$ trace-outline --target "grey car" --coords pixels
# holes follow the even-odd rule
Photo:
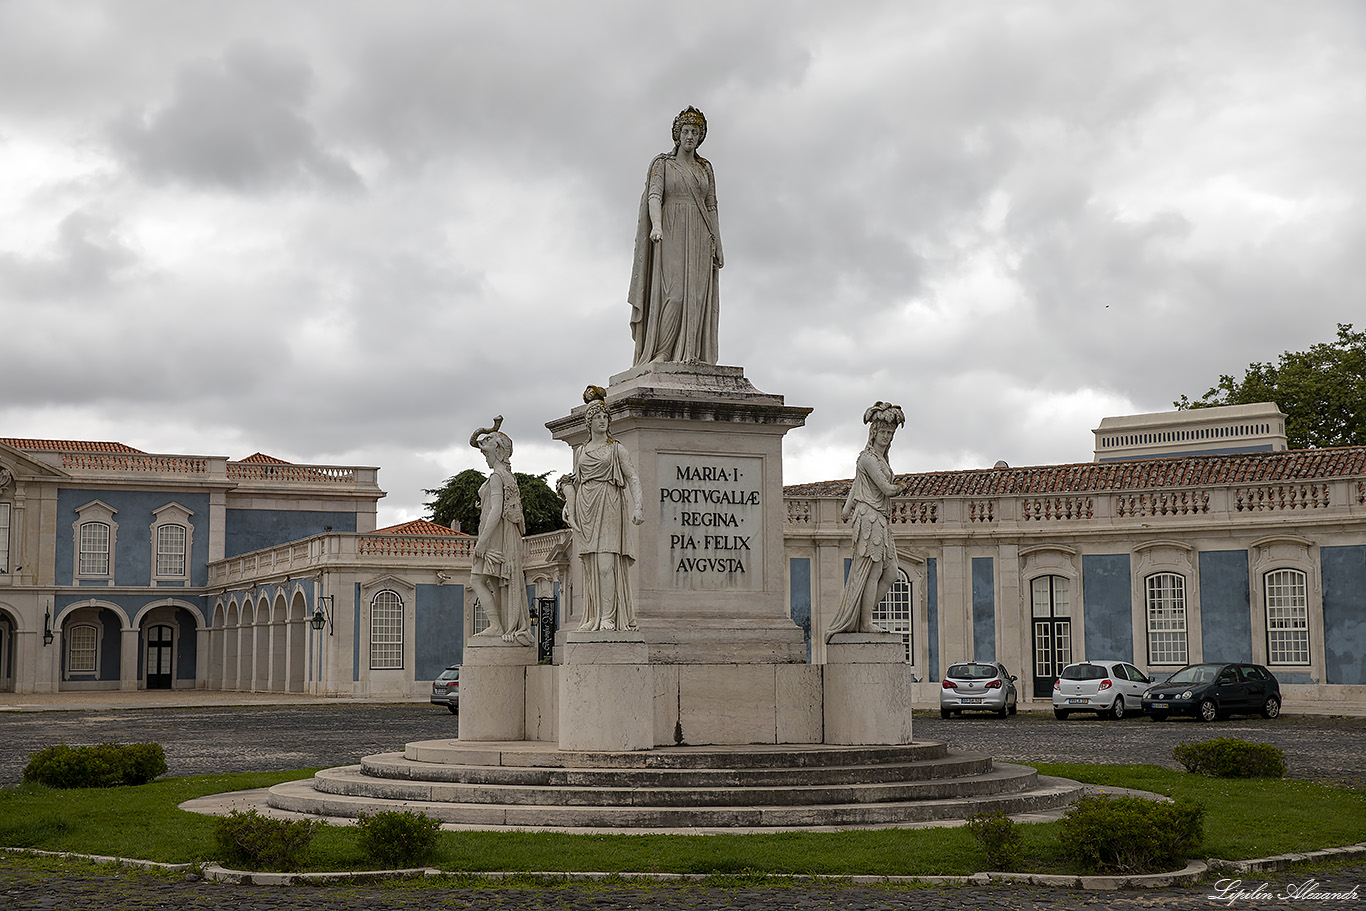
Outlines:
[[[1149,677],[1132,664],[1115,660],[1095,660],[1068,664],[1054,684],[1052,700],[1055,717],[1064,720],[1073,712],[1091,712],[1113,719],[1120,719],[1130,712],[1139,713],[1143,694],[1152,681]]]
[[[1017,709],[1016,677],[1009,674],[1001,663],[969,661],[950,665],[942,681],[940,693],[941,719],[967,711],[992,711],[1003,717],[1015,713]]]
[[[459,679],[460,665],[448,666],[433,682],[430,700],[431,704],[445,705],[451,713],[458,713],[459,697]]]

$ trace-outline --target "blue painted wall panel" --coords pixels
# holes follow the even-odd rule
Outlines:
[[[1253,661],[1250,607],[1250,588],[1247,551],[1199,552],[1201,630],[1203,645],[1203,661]]]
[[[278,510],[229,509],[226,511],[225,534],[225,556],[231,557],[324,533],[329,525],[334,532],[347,533],[356,532],[356,515],[351,512],[338,512]]]
[[[994,557],[973,557],[971,562],[973,629],[973,659],[980,661],[996,661],[994,584]]]
[[[807,558],[789,558],[790,591],[790,616],[794,623],[803,629],[808,664],[811,660],[812,640],[811,632],[812,618],[811,571],[811,560]]]
[[[448,665],[461,663],[463,656],[463,617],[464,587],[460,585],[425,585],[418,585],[415,601],[415,680],[434,679]]]
[[[1086,656],[1090,658],[1134,661],[1130,558],[1128,554],[1112,555],[1082,555],[1083,614],[1084,618]]]
[[[938,603],[937,558],[928,558],[927,562],[926,579],[926,595],[928,662],[928,679],[935,681],[940,680],[939,665],[938,620]]]
[[[197,646],[196,625],[194,615],[178,607],[175,611],[175,621],[178,628],[175,678],[181,680],[192,680],[196,678]]]
[[[97,490],[73,488],[58,490],[57,512],[58,524],[55,545],[55,571],[57,584],[69,584],[75,569],[75,533],[72,526],[79,520],[75,509],[97,499],[115,509],[113,520],[117,527],[112,543],[114,580],[118,586],[151,586],[154,549],[150,528],[155,520],[154,511],[174,502],[191,511],[190,524],[192,528],[188,561],[192,586],[207,585],[209,525],[209,496],[203,493],[176,491]]]
[[[1321,570],[1323,586],[1323,610],[1325,647],[1324,666],[1326,683],[1359,685],[1366,684],[1366,546],[1321,547]]]

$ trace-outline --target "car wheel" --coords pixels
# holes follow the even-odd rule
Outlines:
[[[1013,716],[1017,714],[1018,707],[1017,703],[1012,703],[1009,708],[1009,714]]]
[[[1054,709],[1054,714],[1056,719],[1061,720],[1066,720],[1069,716],[1070,713],[1068,711],[1060,709]]]
[[[1168,714],[1164,712],[1152,712],[1149,716],[1153,722],[1161,722],[1167,720]]]
[[[1280,712],[1280,701],[1274,696],[1268,698],[1264,706],[1261,711],[1263,718],[1273,719],[1279,716]]]
[[[449,712],[453,714],[458,714],[458,708],[454,705],[447,704],[447,707]]]
[[[953,713],[949,709],[941,708],[941,719],[949,719]]]
[[[1210,699],[1205,699],[1200,702],[1198,708],[1198,715],[1203,722],[1214,722],[1218,717],[1218,709],[1216,704]]]
[[[1111,708],[1105,715],[1112,720],[1120,720],[1125,716],[1126,708],[1124,700],[1122,696],[1117,695]]]
[[[1008,717],[1009,713],[1008,706],[1003,705],[1001,709],[997,713],[999,717],[1004,718]]]

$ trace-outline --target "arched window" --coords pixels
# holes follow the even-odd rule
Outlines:
[[[398,594],[391,590],[384,590],[377,593],[371,601],[370,638],[370,669],[401,669],[403,665],[404,641],[404,622],[402,601]]]
[[[1266,573],[1264,579],[1268,665],[1303,665],[1309,663],[1309,646],[1307,580],[1305,572],[1291,569],[1281,569]]]
[[[1148,646],[1148,660],[1150,665],[1185,665],[1188,661],[1188,649],[1185,578],[1181,574],[1164,572],[1151,574],[1145,581]]]
[[[79,625],[71,628],[68,633],[68,656],[67,667],[68,673],[96,673],[98,652],[97,648],[98,638],[97,628],[92,625]]]
[[[897,580],[878,604],[874,607],[873,618],[874,624],[889,632],[901,635],[904,645],[907,664],[913,664],[912,633],[912,586],[905,572],[900,570]]]
[[[85,522],[80,527],[80,535],[79,574],[83,576],[109,576],[110,536],[110,526],[102,522]]]

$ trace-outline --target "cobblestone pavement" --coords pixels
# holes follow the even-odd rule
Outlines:
[[[1231,902],[1213,899],[1218,886],[1209,884],[1167,889],[1097,892],[1011,884],[932,886],[861,886],[829,881],[728,888],[704,885],[564,884],[512,887],[473,887],[437,879],[418,884],[275,887],[188,882],[184,878],[115,870],[77,862],[37,865],[0,856],[0,907],[24,911],[218,911],[223,908],[250,911],[385,911],[389,909],[479,909],[483,911],[550,911],[708,911],[731,908],[752,911],[805,911],[809,909],[839,909],[843,911],[967,911],[1083,911],[1089,909],[1152,911],[1235,908],[1241,911],[1300,911],[1363,907],[1366,899],[1279,898],[1298,891],[1366,894],[1366,862],[1358,861],[1313,872],[1285,871],[1243,877],[1239,889],[1268,896]]]
[[[75,862],[33,862],[0,855],[0,909],[74,911],[85,909],[246,909],[250,911],[382,911],[389,908],[567,909],[574,911],[745,909],[1057,909],[1314,909],[1366,907],[1366,859],[1311,870],[1244,874],[1240,888],[1269,896],[1228,902],[1213,900],[1214,884],[1127,892],[1094,892],[1013,884],[921,887],[872,887],[829,882],[736,888],[695,885],[556,885],[540,887],[468,887],[457,880],[413,885],[263,887],[185,881],[182,877],[113,870]],[[0,785],[17,783],[29,752],[60,742],[81,746],[107,740],[159,742],[165,747],[171,775],[326,766],[352,763],[365,754],[400,748],[407,741],[455,736],[457,719],[438,707],[410,702],[396,705],[352,704],[135,709],[0,714]],[[1045,714],[1021,714],[1010,719],[970,716],[946,720],[916,715],[916,739],[947,741],[956,748],[985,751],[1004,761],[1152,763],[1174,767],[1170,750],[1178,743],[1227,735],[1274,744],[1285,750],[1293,776],[1366,789],[1366,719],[1291,715],[1272,720],[1239,718],[1211,725],[1175,720],[1159,724],[1140,718],[1112,722],[1081,716],[1060,722]],[[1318,881],[1317,892],[1356,891],[1356,900],[1279,898],[1309,880]]]

